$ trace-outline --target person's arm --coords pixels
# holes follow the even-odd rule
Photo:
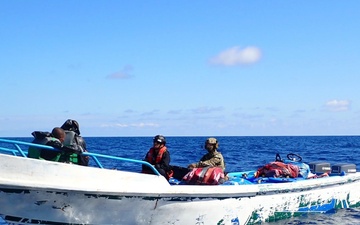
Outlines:
[[[160,163],[155,165],[156,168],[160,168],[166,171],[167,171],[171,170],[170,161],[170,154],[167,150],[163,155],[163,157]]]
[[[152,173],[152,170],[149,166],[142,164],[142,172],[145,173]],[[147,158],[149,153],[148,151],[145,155],[144,159],[142,160],[148,162]]]
[[[145,158],[144,156],[143,161],[147,161],[148,163],[148,160],[147,160],[149,152],[148,151],[145,155]]]
[[[204,167],[202,166],[201,166],[200,162],[205,161],[207,160],[208,156],[208,154],[206,154],[202,156],[199,162],[196,162],[188,165],[188,169],[191,169],[199,167]]]
[[[81,150],[82,152],[86,152],[87,150],[86,143],[84,139],[80,136],[76,136],[76,141],[78,145],[82,148]]]
[[[61,149],[63,152],[71,154],[73,153],[80,154],[83,152],[82,149],[77,146],[70,145],[72,146],[63,146]]]
[[[74,153],[79,154],[80,154],[82,153],[81,149],[80,149],[76,146],[75,145],[65,146],[57,139],[55,139],[50,141],[46,144],[48,145],[58,149],[65,153],[70,154]]]
[[[200,160],[197,164],[197,167],[202,167],[213,166],[217,166],[221,165],[222,158],[220,156],[216,155],[211,158],[207,160],[201,161]]]

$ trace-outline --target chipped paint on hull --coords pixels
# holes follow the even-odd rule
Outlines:
[[[341,177],[332,177],[289,183],[270,183],[255,185],[204,186],[198,185],[177,185],[171,186],[163,177],[159,176],[87,167],[1,155],[0,153],[0,213],[9,222],[43,224],[125,224],[138,225],[142,224],[153,225],[174,224],[179,225],[183,224],[190,225],[206,224],[237,225],[255,224],[260,222],[277,220],[311,212],[326,212],[332,209],[360,206],[360,172]]]

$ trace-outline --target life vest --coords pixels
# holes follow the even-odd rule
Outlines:
[[[159,150],[157,154],[156,153],[154,148],[152,148],[150,149],[147,155],[146,161],[153,165],[160,163],[162,159],[164,152],[166,152],[167,148],[164,146],[160,149]]]
[[[287,164],[282,162],[272,162],[258,169],[255,175],[255,177],[285,177],[294,178],[298,177],[299,173],[299,167],[295,165],[291,164]]]
[[[65,133],[66,134],[64,142],[64,146],[67,146],[77,150],[80,152],[86,152],[86,150],[79,142],[81,141],[77,140],[81,137],[73,131],[70,131],[66,130]],[[84,156],[80,154],[74,153],[70,154],[63,152],[60,158],[61,161],[69,163],[83,165],[87,166],[89,161],[89,157],[88,156]]]
[[[150,148],[149,152],[148,152],[146,157],[146,161],[153,165],[158,164],[160,163],[163,157],[163,155],[167,150],[166,145],[159,149],[159,150],[156,155],[155,148]],[[166,171],[167,176],[167,180],[168,179],[173,176],[173,172],[171,169],[170,171]],[[147,173],[147,170],[143,170],[144,173]]]
[[[308,164],[302,162],[298,162],[292,161],[288,163],[295,165],[299,167],[299,177],[307,178],[310,172],[310,168]]]
[[[32,146],[30,146],[28,150],[28,157],[31,158],[42,159],[52,161],[59,161],[60,156],[60,152],[50,150],[42,149]],[[59,140],[51,136],[51,133],[47,132],[38,131],[34,131],[32,134],[34,137],[33,143],[37,144],[46,145],[50,142],[60,142]]]
[[[186,184],[197,185],[217,185],[223,183],[225,180],[225,175],[223,170],[219,167],[200,167],[198,168],[194,168],[183,177],[182,181],[186,183]]]
[[[44,149],[41,149],[40,154],[40,159],[43,159],[51,161],[59,161],[61,154],[61,153],[56,151]],[[60,144],[61,146],[61,143],[59,139],[55,138],[45,138],[47,139],[45,145],[50,145],[50,146],[52,145],[47,143],[49,142],[56,142]]]

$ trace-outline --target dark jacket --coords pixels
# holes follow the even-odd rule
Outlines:
[[[65,133],[66,135],[64,143],[64,148],[74,149],[76,151],[70,152],[64,152],[61,156],[59,160],[60,162],[73,163],[75,164],[87,166],[89,162],[89,157],[87,156],[82,155],[82,153],[87,151],[86,148],[86,144],[83,138],[73,131],[66,130]]]
[[[173,168],[170,165],[170,153],[168,150],[164,152],[160,161],[161,162],[155,163],[153,164],[156,169],[157,169],[159,173],[165,177],[167,177],[167,173]],[[145,173],[153,174],[153,173],[152,169],[145,165],[142,165],[142,172]],[[150,149],[149,151],[146,155],[144,161],[147,161],[152,164],[153,163],[148,161],[150,160],[147,160]]]

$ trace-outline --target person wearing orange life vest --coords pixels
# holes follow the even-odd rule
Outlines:
[[[168,179],[172,177],[173,171],[172,173],[172,168],[170,165],[170,153],[167,149],[166,144],[166,140],[164,136],[160,135],[156,135],[153,139],[153,145],[147,153],[145,157],[144,161],[146,161],[153,165],[161,175]],[[153,173],[152,169],[145,165],[142,165],[142,173],[153,174]]]

